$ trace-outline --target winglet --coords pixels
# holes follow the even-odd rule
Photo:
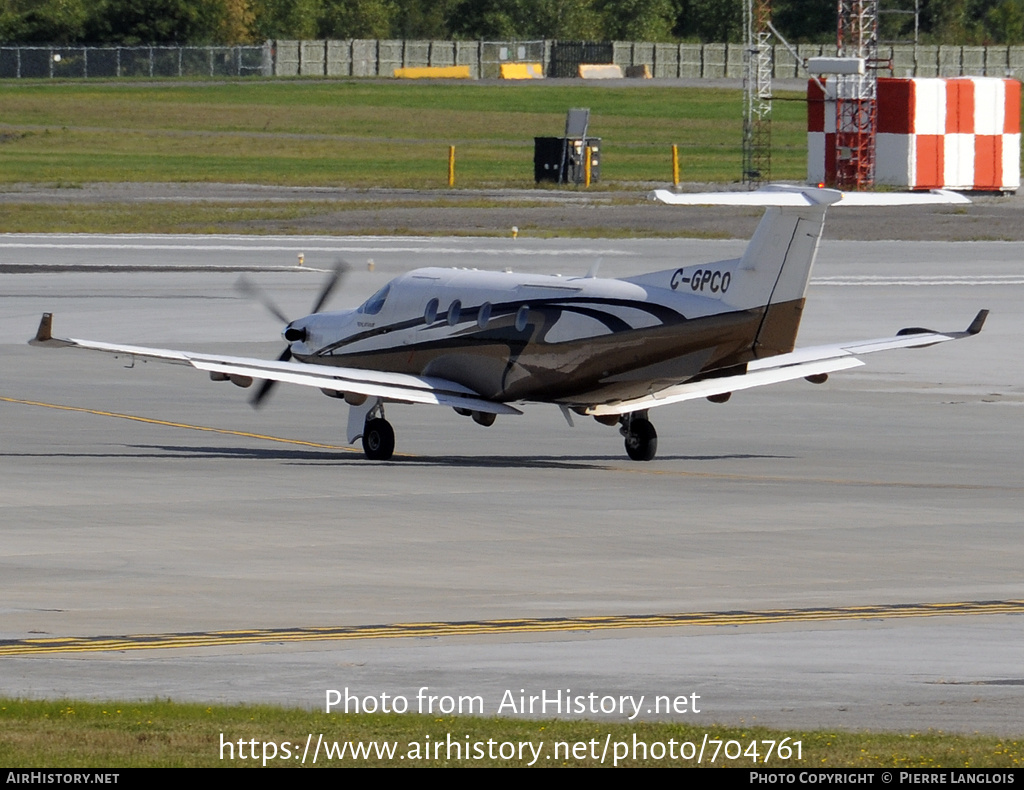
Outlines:
[[[966,334],[971,335],[975,335],[980,333],[987,318],[989,313],[988,309],[981,309],[966,331]]]
[[[38,329],[34,338],[28,342],[33,345],[46,343],[52,339],[52,313],[43,313]]]
[[[918,327],[910,327],[902,329],[897,332],[897,337],[916,334],[945,335],[950,338],[957,339],[976,335],[980,333],[987,318],[989,313],[988,309],[981,309],[966,330],[961,332],[938,332],[934,330]]]
[[[42,317],[35,336],[29,342],[30,345],[39,346],[68,346],[74,344],[64,340],[53,338],[52,333],[52,313],[43,313]]]

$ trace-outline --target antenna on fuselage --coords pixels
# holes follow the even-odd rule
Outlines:
[[[603,261],[603,257],[598,257],[592,265],[585,276],[585,278],[591,279],[596,278],[599,269]]]

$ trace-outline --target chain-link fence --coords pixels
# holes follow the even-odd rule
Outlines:
[[[273,73],[270,45],[260,46],[213,47],[148,46],[138,47],[66,47],[0,46],[0,78],[214,77],[269,76]]]
[[[742,79],[744,45],[719,43],[567,42],[548,40],[515,41],[432,41],[398,40],[276,41],[270,43],[274,76],[336,76],[391,77],[397,68],[461,65],[469,66],[472,79],[499,79],[502,65],[513,63],[541,64],[545,77],[576,77],[579,63],[615,63],[625,68],[644,66],[652,77],[666,79]],[[879,47],[879,67],[882,77],[985,76],[1024,78],[1024,47],[915,46],[910,44]],[[773,47],[773,76],[777,78],[807,78],[801,61],[830,52],[829,46],[800,44],[798,51],[800,62],[783,46]]]
[[[531,41],[480,42],[479,55],[479,67],[480,77],[489,79],[500,78],[501,65],[511,63],[536,63],[545,64],[549,61],[551,42],[541,40]]]
[[[743,44],[655,44],[642,42],[470,41],[366,40],[276,40],[257,46],[215,47],[162,46],[113,47],[82,47],[0,46],[0,78],[219,77],[269,76],[338,77],[392,77],[396,68],[468,65],[472,79],[499,79],[502,65],[514,63],[541,64],[545,76],[575,76],[579,62],[616,63],[623,67],[647,66],[646,73],[656,78],[682,79],[742,78]],[[920,46],[896,44],[879,47],[881,77],[988,76],[1024,78],[1024,46]],[[798,78],[807,76],[800,63],[785,47],[774,47],[773,68],[775,78]],[[799,45],[799,60],[831,51],[821,45]]]

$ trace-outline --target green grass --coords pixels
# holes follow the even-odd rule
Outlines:
[[[0,213],[0,231],[14,233],[219,233],[229,232],[266,233],[287,232],[290,221],[329,214],[340,209],[337,204],[297,201],[291,202],[219,203],[190,202],[130,203],[61,203],[56,204],[18,203],[5,205]]]
[[[533,136],[561,136],[567,108],[582,106],[591,108],[590,134],[603,138],[602,187],[671,180],[670,145],[678,144],[684,181],[735,181],[740,173],[741,91],[652,87],[438,84],[344,81],[241,81],[210,84],[94,82],[7,81],[0,83],[0,183],[127,181],[260,183],[281,185],[436,188],[446,186],[448,144],[457,146],[457,187],[532,187]],[[805,171],[805,107],[801,101],[776,102],[773,126],[773,176],[779,179],[801,179]]]
[[[507,236],[511,231],[507,228],[461,230],[448,227],[425,226],[421,221],[411,228],[400,225],[394,210],[431,208],[472,209],[542,208],[546,204],[535,201],[453,200],[439,198],[420,201],[261,201],[243,202],[221,201],[112,203],[66,202],[50,204],[31,202],[6,204],[0,212],[0,233],[125,233],[209,234],[240,233],[255,235],[309,233],[313,222],[319,235],[440,235]],[[680,226],[666,231],[597,225],[572,227],[563,225],[555,227],[521,220],[518,227],[522,236],[594,238],[728,238],[728,234]],[[353,227],[340,221],[346,212],[380,213],[380,218]],[[637,198],[618,198],[608,204],[639,203]]]
[[[634,737],[647,745],[689,742],[700,746],[704,739],[738,742],[745,751],[756,740],[761,757],[756,764],[805,770],[840,767],[934,768],[1019,768],[1024,762],[1024,741],[992,736],[956,736],[933,732],[918,734],[864,734],[833,731],[776,731],[758,727],[727,728],[709,725],[603,723],[591,721],[526,721],[513,719],[403,715],[343,715],[261,706],[211,706],[165,702],[134,703],[59,701],[46,702],[0,699],[0,763],[22,768],[259,766],[263,761],[251,759],[253,738],[261,755],[263,742],[291,743],[292,759],[270,759],[268,766],[299,766],[302,758],[295,758],[311,733],[313,745],[321,734],[326,742],[396,742],[394,759],[324,760],[322,751],[317,765],[432,765],[523,765],[528,760],[494,758],[446,761],[444,746],[438,759],[400,759],[418,744],[421,755],[427,742],[481,743],[487,751],[487,741],[543,744],[545,749],[537,765],[594,766],[602,763],[593,757],[594,741],[599,755],[606,739],[631,745]],[[763,760],[767,741],[779,741],[800,742],[801,758]],[[647,759],[623,759],[618,765],[676,766],[692,764],[693,760],[654,759],[650,752]],[[715,764],[749,768],[755,764],[751,756],[725,762],[721,754]],[[571,745],[554,759],[554,743],[583,744],[574,758]],[[234,744],[235,760],[221,759],[221,742]],[[609,747],[605,764],[612,763],[613,747]],[[245,741],[243,761],[238,740]],[[312,746],[306,764],[312,765]]]

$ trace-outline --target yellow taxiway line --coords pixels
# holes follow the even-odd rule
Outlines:
[[[261,440],[292,444],[324,449],[352,451],[352,448],[340,446],[232,430],[205,426],[200,426],[94,409],[41,402],[0,396],[0,402],[48,408],[65,411],[76,412],[121,419],[161,426],[230,435]]]
[[[236,645],[373,639],[611,630],[616,629],[709,626],[728,626],[946,616],[1024,614],[1024,600],[988,601],[768,610],[637,615],[613,615],[558,618],[530,618],[321,627],[225,630],[185,633],[82,637],[51,637],[0,641],[0,656],[34,656],[76,652],[88,652],[219,647]]]
[[[961,483],[935,483],[929,482],[853,479],[805,478],[720,472],[707,472],[650,468],[633,464],[629,466],[594,465],[596,469],[632,474],[739,481],[748,481],[845,485],[862,487],[913,488],[953,490],[1024,490],[1024,487]],[[213,433],[322,449],[361,454],[361,450],[350,446],[336,445],[206,426],[195,425],[82,407],[64,405],[0,396],[0,402],[47,408],[126,420],[165,427]],[[406,453],[395,453],[396,457],[414,459],[418,456]]]
[[[1024,600],[882,605],[874,606],[636,615],[617,615],[562,618],[530,618],[468,621],[271,629],[246,629],[185,633],[79,637],[49,637],[19,640],[0,640],[0,656],[25,656],[63,653],[206,647],[267,643],[370,639],[610,630],[615,629],[702,626],[733,626],[762,624],[966,615],[1024,614]],[[48,408],[122,419],[168,427],[201,431],[331,450],[351,450],[340,446],[205,426],[200,426],[80,407],[61,405],[0,396],[0,402]],[[681,475],[748,479],[743,476],[674,472]],[[844,481],[864,485],[895,485],[890,482]],[[674,473],[660,470],[651,470],[656,473]]]

